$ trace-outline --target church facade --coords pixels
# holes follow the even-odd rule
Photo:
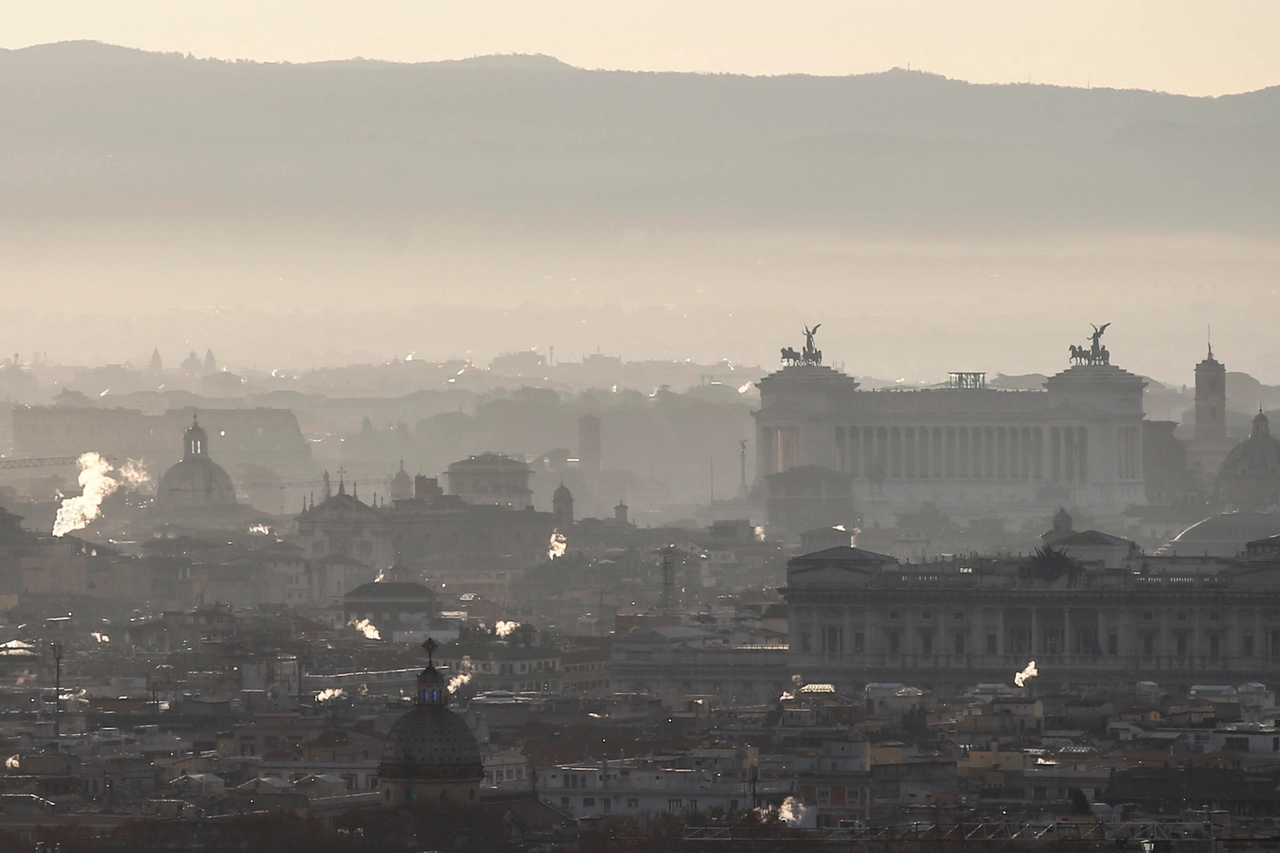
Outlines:
[[[983,514],[1042,514],[1058,505],[1072,505],[1096,514],[1118,514],[1131,505],[1144,503],[1143,458],[1144,380],[1114,364],[1095,339],[1093,351],[1072,347],[1074,365],[1049,378],[1041,391],[1011,391],[989,387],[981,373],[953,373],[945,386],[919,389],[865,390],[851,377],[814,359],[791,351],[790,364],[760,380],[761,408],[753,413],[756,423],[757,472],[770,496],[800,489],[786,475],[794,469],[821,468],[849,478],[852,498],[865,513],[870,503],[885,510],[908,509],[930,501],[945,511],[972,517]],[[823,518],[822,524],[854,520],[852,514],[847,519]]]

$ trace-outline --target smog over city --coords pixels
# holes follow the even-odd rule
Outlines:
[[[1280,437],[1270,425],[1280,414],[1280,6],[1266,1],[1005,3],[983,0],[437,2],[75,0],[0,6],[0,727],[0,849],[66,853],[137,850],[346,851],[1269,851],[1280,845]]]

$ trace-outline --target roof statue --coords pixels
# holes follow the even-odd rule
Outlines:
[[[821,325],[820,323],[810,328],[806,324],[804,332],[806,342],[802,352],[797,352],[791,347],[781,348],[781,360],[791,366],[800,365],[810,365],[819,366],[822,362],[822,352],[815,347],[814,338]]]
[[[1102,336],[1111,323],[1107,322],[1100,326],[1090,323],[1095,331],[1090,336],[1091,346],[1087,348],[1083,346],[1072,345],[1069,347],[1070,359],[1073,364],[1104,365],[1110,365],[1110,355],[1106,347],[1100,343]]]

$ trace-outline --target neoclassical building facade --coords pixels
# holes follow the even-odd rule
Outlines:
[[[756,413],[757,471],[767,488],[786,489],[789,470],[820,467],[849,476],[857,502],[875,501],[885,508],[910,508],[929,501],[952,513],[973,516],[989,512],[1041,514],[1059,505],[1072,505],[1096,514],[1114,514],[1144,501],[1142,425],[1144,380],[1110,363],[1074,365],[1048,379],[1041,391],[1009,391],[987,387],[983,374],[955,372],[943,388],[864,390],[851,376],[819,364],[792,364],[760,380],[761,406]]]
[[[1280,543],[1237,558],[1134,556],[1131,565],[1111,569],[1087,561],[1072,568],[1029,559],[958,559],[921,564],[901,564],[896,558],[851,547],[832,548],[791,560],[783,593],[790,607],[789,663],[808,680],[848,684],[899,682],[937,688],[986,682],[1005,683],[1034,659],[1043,685],[1156,682],[1163,686],[1267,680],[1280,664]]]

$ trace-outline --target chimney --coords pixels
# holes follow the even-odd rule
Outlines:
[[[615,507],[615,520],[622,524],[628,524],[628,507],[625,503],[621,502]]]

